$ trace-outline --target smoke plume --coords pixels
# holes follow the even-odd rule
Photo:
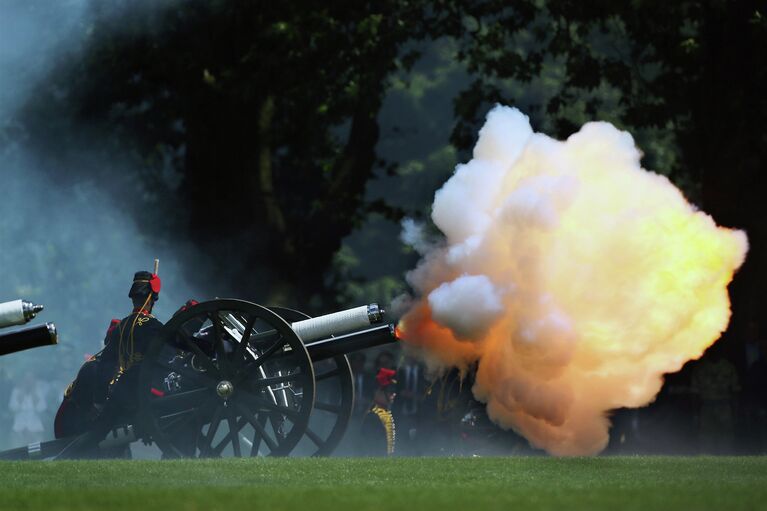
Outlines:
[[[164,287],[155,312],[163,322],[188,298],[209,298],[186,281],[187,269],[205,258],[191,245],[174,240],[160,240],[149,236],[104,188],[73,161],[50,157],[61,152],[62,141],[53,135],[56,131],[28,132],[25,115],[38,115],[51,125],[62,121],[52,112],[48,113],[37,104],[40,84],[46,84],[60,64],[81,58],[92,22],[90,3],[86,0],[63,0],[56,2],[13,0],[0,2],[0,181],[3,191],[0,211],[0,302],[21,298],[45,305],[45,310],[34,323],[54,322],[60,335],[58,345],[13,354],[0,359],[0,450],[13,447],[15,442],[7,414],[9,394],[16,383],[26,385],[25,374],[31,375],[46,404],[35,405],[45,429],[36,440],[51,438],[53,418],[67,384],[74,378],[86,355],[100,351],[110,318],[126,316],[133,305],[127,295],[134,271],[150,269],[154,258],[159,257]],[[68,119],[67,126],[83,135],[69,139],[85,141],[81,146],[68,148],[78,162],[88,162],[95,167],[115,169],[114,180],[129,179],[139,175],[129,159],[100,150],[109,145],[89,127]],[[66,98],[67,90],[57,88],[57,93]],[[148,2],[141,2],[142,8],[151,8]]]
[[[730,313],[727,286],[748,251],[745,232],[718,228],[709,215],[695,209],[666,177],[640,168],[640,154],[631,135],[603,122],[588,123],[563,142],[532,131],[528,118],[516,109],[498,106],[489,113],[470,162],[460,166],[435,196],[431,218],[445,236],[444,245],[430,250],[407,278],[419,296],[401,323],[409,343],[421,349],[431,367],[457,366],[463,368],[478,360],[474,396],[487,403],[489,416],[502,426],[521,433],[534,445],[557,455],[578,455],[598,453],[608,442],[609,411],[621,407],[640,407],[651,402],[662,386],[663,374],[679,370],[686,361],[700,357],[728,325]]]

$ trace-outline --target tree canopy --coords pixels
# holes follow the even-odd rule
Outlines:
[[[646,152],[645,166],[667,174],[721,224],[746,228],[752,241],[752,259],[764,252],[764,206],[758,186],[766,148],[763,50],[767,47],[767,24],[760,1],[584,3],[572,0],[474,1],[343,2],[331,4],[193,0],[148,7],[125,1],[91,2],[89,23],[82,27],[82,53],[61,62],[21,113],[31,139],[50,159],[52,169],[67,159],[79,162],[82,172],[101,182],[153,237],[190,240],[213,261],[206,270],[229,281],[233,289],[261,299],[319,306],[337,300],[338,284],[328,277],[345,238],[375,213],[393,222],[426,206],[405,207],[371,191],[376,177],[392,175],[405,187],[416,185],[413,170],[395,166],[402,155],[381,152],[381,121],[384,101],[397,80],[409,81],[420,50],[448,40],[468,85],[453,98],[454,122],[448,142],[460,159],[473,144],[483,116],[495,101],[523,107],[538,128],[563,138],[587,120],[606,119],[633,132]],[[762,269],[747,265],[748,281],[741,290],[752,308],[767,278]],[[79,149],[95,142],[102,157],[88,160]],[[70,130],[73,123],[88,129]],[[441,169],[443,180],[452,169]]]

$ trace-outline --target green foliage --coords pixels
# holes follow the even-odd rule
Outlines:
[[[456,7],[455,17],[472,20],[473,31],[445,21],[460,42],[459,57],[473,74],[474,82],[456,98],[457,125],[450,140],[461,150],[472,146],[484,114],[494,102],[516,105],[531,114],[534,125],[559,138],[568,136],[587,120],[608,120],[631,132],[644,152],[643,166],[667,175],[719,223],[747,230],[752,252],[733,291],[738,295],[735,307],[752,316],[760,316],[760,296],[767,283],[767,272],[757,264],[767,249],[767,207],[761,196],[760,178],[767,156],[767,141],[765,88],[767,72],[762,56],[767,45],[767,28],[763,2],[748,0],[739,2],[687,0],[678,2],[580,2],[572,0],[519,1],[504,9],[496,2],[472,2]]]
[[[138,220],[152,226],[159,212],[174,218],[154,231],[154,235],[188,238],[230,270],[233,283],[244,293],[254,289],[288,289],[301,302],[324,292],[323,275],[343,237],[359,224],[366,208],[362,193],[380,163],[374,150],[380,135],[376,120],[391,74],[412,67],[416,54],[402,46],[425,35],[426,2],[344,2],[322,7],[304,2],[262,4],[245,1],[220,2],[192,1],[138,9],[128,2],[93,2],[93,23],[87,29],[85,54],[81,59],[64,63],[24,112],[29,130],[39,136],[53,134],[72,143],[53,149],[53,158],[71,156],[66,147],[81,147],[65,127],[51,128],[47,121],[51,109],[73,113],[76,120],[100,131],[106,152],[134,162],[139,184],[117,197],[131,206],[139,194]],[[113,180],[114,169],[93,169],[88,172],[106,181]],[[176,172],[166,170],[169,160]]]
[[[272,3],[192,0],[137,7],[132,1],[92,2],[91,21],[80,29],[84,56],[63,61],[21,113],[26,134],[55,169],[63,160],[106,187],[118,205],[130,211],[153,239],[189,240],[213,261],[203,272],[226,275],[232,291],[267,302],[277,300],[328,308],[346,291],[339,289],[337,253],[345,242],[363,260],[382,244],[364,233],[383,217],[391,224],[406,215],[426,217],[433,193],[451,173],[455,163],[467,159],[487,110],[496,102],[518,106],[531,116],[535,128],[561,139],[589,120],[607,120],[632,133],[645,154],[644,166],[670,176],[696,202],[723,224],[746,227],[759,248],[764,244],[764,209],[757,182],[765,157],[765,67],[760,59],[767,35],[763,6],[758,2],[581,2],[575,0],[351,2],[322,6],[306,2]],[[411,259],[394,257],[401,265],[386,274],[349,276],[353,279],[400,278]],[[381,231],[394,245],[393,224]],[[756,279],[767,285],[764,271]]]

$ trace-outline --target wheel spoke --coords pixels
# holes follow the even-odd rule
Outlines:
[[[204,444],[201,448],[201,456],[207,456],[212,454],[212,443],[222,418],[223,406],[216,407],[216,409],[212,417],[208,430],[204,439]]]
[[[185,343],[190,349],[211,377],[215,378],[219,378],[219,371],[213,363],[211,359],[208,357],[191,337],[184,336]]]
[[[323,447],[325,443],[318,434],[315,433],[312,429],[307,427],[306,431],[305,432],[307,436],[316,446],[320,448]]]
[[[259,355],[258,359],[255,360],[253,364],[249,366],[249,369],[255,369],[259,367],[272,355],[278,350],[284,346],[284,341],[282,335],[280,335],[276,342],[266,350]]]
[[[257,456],[259,451],[259,447],[262,439],[262,436],[254,426],[254,431],[253,442],[251,448],[251,457]],[[259,414],[257,421],[261,426],[262,429],[266,423],[266,417]]]
[[[234,435],[238,435],[243,426],[245,425],[246,421],[243,417],[240,419],[235,421],[234,429],[230,424],[230,429],[220,442],[212,449],[213,456],[220,456],[226,446],[226,444],[230,442]]]
[[[242,334],[241,340],[238,346],[237,346],[234,359],[238,365],[242,365],[249,342],[250,337],[254,327],[257,320],[257,316],[252,316],[248,322]]]
[[[220,371],[223,378],[229,378],[231,375],[231,365],[226,355],[223,332],[218,311],[208,313],[208,319],[212,322],[214,333],[214,348]]]
[[[269,413],[269,421],[271,424],[275,434],[275,438],[277,438],[280,442],[285,440],[285,434],[281,429],[284,422],[284,418],[280,415],[276,413]]]
[[[237,457],[242,457],[241,448],[239,438],[239,432],[242,426],[237,427],[237,419],[235,414],[234,407],[228,405],[227,410],[227,419],[230,431],[231,440],[233,448],[234,454]]]
[[[256,396],[242,389],[241,388],[237,395],[239,399],[247,402],[246,404],[254,408],[262,408],[271,412],[276,412],[292,419],[299,418],[300,414],[297,410],[277,404]]]
[[[278,444],[273,440],[271,438],[266,431],[265,427],[261,424],[260,415],[258,420],[253,420],[252,415],[248,409],[238,402],[237,405],[243,413],[243,417],[254,429],[259,436],[266,444],[272,453],[278,448]],[[253,448],[256,448],[257,444],[254,436]]]

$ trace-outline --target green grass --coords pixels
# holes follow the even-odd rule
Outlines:
[[[509,458],[277,459],[157,461],[0,462],[0,510],[22,510],[127,509],[143,511],[195,510],[300,509],[308,511],[373,510],[380,511],[501,509],[505,511],[545,509],[640,509],[644,510],[767,509],[767,457],[606,457],[561,459],[542,457],[517,457]]]

